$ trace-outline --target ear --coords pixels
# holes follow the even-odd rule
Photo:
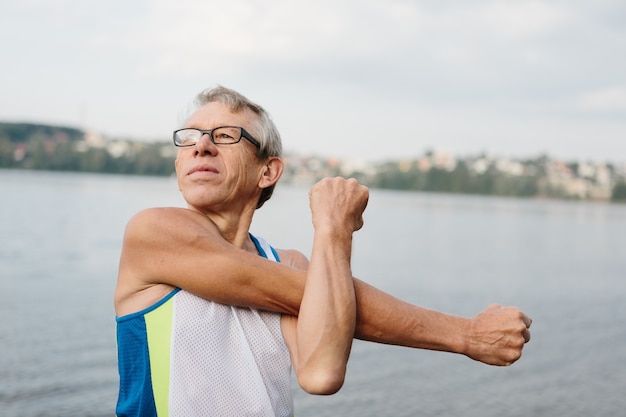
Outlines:
[[[259,182],[259,187],[263,189],[271,186],[275,184],[280,178],[282,174],[284,165],[282,159],[278,157],[269,157],[267,161],[263,164],[263,170]]]

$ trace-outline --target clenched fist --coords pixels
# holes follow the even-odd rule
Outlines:
[[[316,231],[327,230],[336,233],[352,233],[360,229],[363,225],[363,219],[362,215],[367,205],[369,196],[368,188],[360,184],[354,179],[348,179],[338,177],[323,179],[313,186],[309,193],[310,206],[312,214],[312,220]]]
[[[488,307],[470,320],[468,340],[465,354],[471,358],[492,365],[509,366],[521,357],[523,347],[530,339],[529,329],[533,321],[516,307],[505,307],[495,304]]]

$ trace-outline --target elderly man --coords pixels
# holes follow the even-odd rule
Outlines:
[[[314,186],[309,193],[314,235],[311,261],[297,251],[276,249],[248,232],[254,213],[269,198],[282,172],[280,136],[267,112],[238,93],[222,87],[202,92],[196,98],[197,108],[182,128],[174,132],[174,144],[180,147],[175,164],[179,187],[189,208],[155,208],[142,211],[132,218],[126,229],[115,296],[117,322],[120,387],[117,416],[193,416],[218,415],[293,416],[290,380],[291,365],[302,388],[313,394],[332,394],[342,387],[353,337],[376,342],[459,353],[491,365],[508,365],[516,361],[529,337],[530,319],[515,307],[490,306],[472,319],[456,317],[405,303],[352,277],[350,266],[352,234],[362,226],[362,214],[367,204],[368,190],[351,179],[325,179]]]

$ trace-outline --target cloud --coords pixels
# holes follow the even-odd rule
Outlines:
[[[469,21],[473,22],[472,29],[483,32],[503,41],[519,41],[533,39],[557,32],[572,19],[570,10],[562,5],[540,1],[510,1],[508,2],[489,2],[479,7],[472,7],[468,3],[464,14]]]
[[[625,115],[626,109],[626,84],[624,85],[618,85],[584,93],[577,101],[578,107],[583,110],[588,110],[602,112],[619,112]]]
[[[171,75],[196,75],[208,71],[215,73],[254,71],[254,65],[264,65],[307,68],[330,67],[353,60],[371,59],[391,44],[406,43],[418,29],[419,11],[413,4],[402,1],[392,0],[387,2],[365,1],[358,3],[324,0],[313,2],[279,0],[271,2],[258,2],[246,0],[234,0],[229,2],[201,1],[187,1],[184,8],[172,1],[154,1],[148,15],[125,32],[110,38],[110,42],[120,47],[147,54],[151,59],[143,68],[147,71]]]
[[[270,2],[247,0],[216,1],[189,0],[182,3],[169,0],[156,0],[131,24],[101,35],[95,45],[109,51],[118,50],[136,58],[139,64],[129,68],[136,78],[154,79],[199,78],[228,81],[238,79],[258,83],[274,82],[292,85],[332,86],[339,89],[365,89],[384,95],[392,93],[428,103],[453,101],[462,104],[498,99],[552,94],[568,82],[578,82],[584,69],[571,70],[575,47],[562,42],[561,37],[570,36],[576,40],[576,30],[584,30],[581,7],[567,3],[553,3],[542,1],[453,1],[437,2],[398,0],[379,1],[371,0],[337,2],[332,0],[308,1],[275,0]]]
[[[85,108],[84,123],[95,130],[137,136],[157,137],[171,128],[177,112],[201,89],[218,83],[237,89],[269,108],[294,146],[362,153],[405,152],[438,143],[488,150],[492,147],[536,148],[551,143],[573,149],[572,140],[600,132],[613,141],[623,137],[624,87],[626,36],[623,23],[626,13],[623,2],[612,0],[530,1],[506,0],[384,0],[316,0],[162,0],[90,2],[75,0],[27,0],[0,4],[0,37],[7,60],[0,83],[3,94],[0,110],[2,118],[75,121]],[[391,147],[380,147],[376,138],[391,134],[408,142]],[[335,133],[336,138],[320,138],[319,127]]]

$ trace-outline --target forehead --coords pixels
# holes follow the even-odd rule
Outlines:
[[[203,129],[209,129],[220,126],[240,126],[249,129],[255,120],[255,115],[252,111],[245,109],[235,112],[232,111],[229,106],[219,102],[210,102],[198,108],[189,118],[186,123],[186,127],[193,127]]]

